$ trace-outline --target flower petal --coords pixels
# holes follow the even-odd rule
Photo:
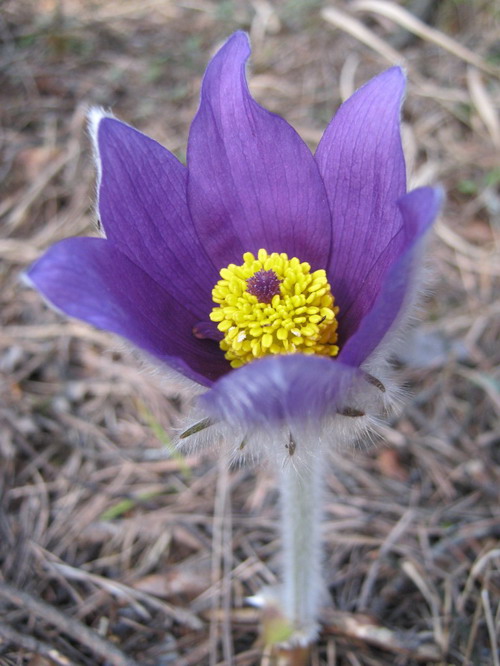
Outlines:
[[[285,252],[310,263],[314,269],[325,267],[330,248],[331,220],[325,190],[316,164],[308,148],[288,123],[257,104],[250,95],[245,76],[245,63],[250,53],[247,35],[237,31],[209,63],[203,82],[200,107],[191,127],[188,146],[188,201],[199,236],[214,262],[221,268],[231,262],[239,263],[245,251],[257,252],[261,247],[270,252]]]
[[[414,190],[400,199],[398,203],[404,222],[399,245],[400,255],[386,273],[380,292],[371,310],[363,319],[358,329],[349,339],[339,354],[339,360],[349,365],[359,366],[364,362],[382,341],[390,329],[394,328],[415,292],[416,272],[420,255],[421,241],[438,214],[443,200],[442,190],[426,187]]]
[[[405,85],[405,75],[399,67],[393,67],[368,82],[341,106],[323,135],[315,156],[327,190],[334,226],[331,257],[328,272],[333,292],[340,307],[340,318],[344,317],[359,297],[371,305],[378,292],[383,271],[372,272],[373,265],[382,258],[385,268],[392,263],[393,255],[385,250],[402,225],[401,215],[396,202],[406,192],[405,167],[399,129],[400,111]],[[362,313],[356,312],[356,316],[348,318],[359,320]]]
[[[207,317],[211,306],[210,290],[219,277],[201,245],[193,226],[186,202],[187,170],[170,152],[153,140],[129,126],[111,117],[104,117],[98,112],[93,112],[91,120],[100,174],[99,193],[99,213],[107,238],[128,257],[168,291],[176,290],[173,295],[200,319]]]
[[[199,383],[206,385],[229,370],[229,366],[216,342],[196,339],[192,332],[196,319],[147,274],[107,240],[92,238],[73,238],[58,243],[50,248],[28,271],[27,278],[53,305],[67,314],[122,336],[182,374]]]
[[[231,372],[215,383],[210,391],[200,397],[200,404],[214,420],[222,420],[237,426],[250,429],[285,424],[289,425],[310,423],[329,415],[333,415],[343,403],[356,374],[356,370],[339,362],[317,356],[308,356],[300,354],[271,356],[260,359]]]

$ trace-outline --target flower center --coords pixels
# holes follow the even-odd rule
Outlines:
[[[280,294],[280,283],[281,281],[273,270],[263,270],[263,269],[256,272],[254,275],[247,279],[247,291],[251,294],[255,296],[260,303],[271,303],[274,296]]]
[[[336,356],[339,350],[337,344],[337,319],[338,307],[334,305],[334,298],[324,270],[311,271],[311,266],[295,257],[290,259],[285,253],[268,254],[266,250],[260,249],[257,258],[250,252],[243,254],[243,265],[231,264],[220,271],[221,278],[213,288],[212,297],[216,305],[209,316],[211,320],[218,323],[217,328],[225,335],[220,345],[232,367],[237,368],[257,358],[272,354],[298,353]]]

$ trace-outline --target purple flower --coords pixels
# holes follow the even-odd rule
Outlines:
[[[200,106],[190,129],[186,167],[156,142],[113,117],[94,111],[90,117],[99,173],[99,212],[106,238],[73,238],[57,243],[28,270],[28,279],[54,306],[69,315],[123,336],[148,354],[206,389],[198,402],[211,421],[224,421],[241,427],[243,433],[261,428],[336,419],[338,423],[355,413],[367,412],[382,397],[385,362],[414,296],[417,271],[423,238],[439,211],[441,191],[425,187],[406,194],[405,166],[398,125],[406,80],[401,69],[395,66],[368,82],[340,107],[324,134],[314,155],[288,123],[255,103],[248,90],[244,66],[251,51],[246,34],[237,31],[210,61],[203,81]],[[283,345],[268,309],[282,299],[286,272],[266,265],[242,275],[244,255],[257,262],[259,250],[307,263],[325,293],[314,302],[305,290],[306,306],[317,307],[297,329],[298,307],[290,305],[280,327]],[[234,319],[220,327],[221,319],[240,316],[240,303],[263,310],[252,331],[252,361],[228,361],[251,336],[247,329],[235,329]],[[212,296],[225,268],[227,303]],[[243,299],[232,306],[233,270]],[[295,272],[289,287],[293,296],[297,277]],[[306,288],[313,289],[306,274]],[[233,329],[233,341],[226,338]]]

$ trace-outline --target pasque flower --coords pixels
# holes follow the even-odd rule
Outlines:
[[[361,368],[376,369],[369,363],[400,323],[415,290],[415,270],[422,239],[438,212],[440,192],[426,187],[406,194],[405,167],[399,132],[400,110],[406,81],[403,72],[395,66],[370,81],[341,106],[324,133],[314,156],[288,123],[257,104],[248,91],[244,67],[250,51],[246,34],[237,31],[210,62],[203,81],[200,106],[192,124],[188,142],[187,167],[157,143],[119,120],[96,111],[90,115],[99,175],[99,214],[106,238],[72,238],[56,244],[28,270],[28,278],[50,302],[65,313],[121,335],[157,359],[210,391],[203,397],[204,408],[215,418],[228,418],[249,427],[333,415],[343,405],[350,378]],[[326,307],[336,320],[338,355],[316,352],[318,332],[310,325],[314,317],[325,317],[320,308],[311,315],[301,311],[292,318],[289,308],[283,316],[247,280],[252,273],[262,281],[262,290],[274,284],[273,298],[280,300],[283,277],[256,258],[261,254],[286,254],[289,262],[308,263],[313,274],[320,271],[339,311]],[[239,290],[255,326],[238,328],[240,344],[258,342],[254,361],[233,369],[221,347],[222,332],[235,326],[230,318],[211,317],[215,304],[211,292],[229,267],[245,264],[246,272],[234,269],[235,281],[224,288]],[[294,276],[286,290],[294,295]],[[239,317],[249,314],[240,307]],[[297,337],[303,344],[292,346]]]
[[[55,306],[67,314],[123,336],[150,356],[206,389],[198,398],[201,420],[183,434],[192,439],[226,424],[240,433],[233,439],[235,450],[267,450],[312,467],[318,447],[329,447],[333,431],[340,440],[386,407],[389,397],[384,360],[392,350],[414,298],[422,242],[440,207],[441,191],[424,187],[406,194],[406,176],[399,127],[406,76],[395,66],[369,81],[338,109],[313,155],[288,122],[264,109],[249,94],[244,67],[251,50],[245,33],[235,32],[209,63],[203,80],[200,106],[190,129],[186,167],[158,143],[118,120],[97,110],[90,115],[98,168],[98,210],[106,238],[73,238],[57,243],[29,269],[28,279]]]

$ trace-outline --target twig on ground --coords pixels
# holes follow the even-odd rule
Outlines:
[[[120,650],[89,627],[57,610],[53,606],[33,597],[24,591],[18,590],[5,583],[0,583],[0,597],[12,604],[21,608],[34,615],[40,620],[47,622],[83,645],[94,654],[108,661],[113,666],[139,666],[136,661],[128,657]]]

